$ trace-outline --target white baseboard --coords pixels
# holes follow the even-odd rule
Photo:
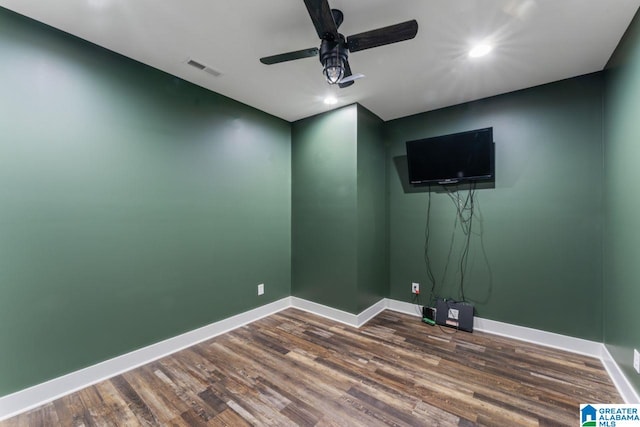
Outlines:
[[[480,331],[492,334],[555,348],[562,350],[586,355],[594,357],[600,357],[602,344],[597,342],[572,337],[530,328],[477,317],[474,317],[474,330]],[[421,316],[421,312],[419,306],[415,304],[399,301],[387,299],[387,308],[391,310],[415,316]]]
[[[514,325],[497,321],[475,317],[474,320],[474,330],[480,331],[541,345],[583,355],[599,358],[601,354],[602,343],[568,336],[522,326]]]
[[[381,312],[387,308],[386,298],[380,300],[357,315],[317,303],[296,297],[291,297],[292,302],[291,306],[298,309],[309,312],[316,315],[354,327],[358,328],[366,323]]]
[[[600,358],[604,366],[613,382],[626,403],[629,404],[640,404],[640,397],[623,372],[613,358],[605,345],[602,345]]]
[[[163,341],[51,380],[0,398],[0,421],[44,404],[71,393],[176,352],[183,349],[237,328],[290,307],[299,309],[354,327],[360,327],[385,309],[421,317],[419,305],[386,298],[379,301],[359,314],[354,314],[296,297],[287,297],[282,299]],[[485,332],[534,343],[567,351],[592,356],[600,359],[626,403],[640,403],[638,395],[603,344],[595,342],[539,330],[476,317],[474,321],[474,329]]]
[[[365,324],[370,320],[386,309],[387,309],[387,299],[382,299],[376,303],[363,311],[357,315],[357,323],[356,327],[360,327]]]
[[[0,421],[42,405],[69,394],[133,369],[242,326],[290,307],[293,307],[355,327],[359,327],[385,309],[386,305],[384,298],[357,315],[295,297],[287,297],[282,299],[168,339],[97,364],[5,396],[0,397]]]
[[[410,315],[417,317],[422,317],[420,305],[401,301],[390,299],[385,299],[386,303],[386,307],[390,310]]]
[[[102,381],[176,352],[244,325],[275,313],[291,306],[291,296],[185,333],[105,361],[14,393],[4,396],[0,398],[0,421],[11,417]]]
[[[621,396],[626,404],[640,404],[640,399],[636,391],[613,358],[603,343],[573,337],[482,318],[474,317],[474,329],[479,331],[554,348],[574,353],[590,356],[600,359]],[[421,316],[418,305],[405,302],[387,299],[387,309],[415,316]]]
[[[346,325],[357,327],[358,325],[358,315],[310,301],[296,297],[291,297],[291,306],[295,308],[315,314]]]

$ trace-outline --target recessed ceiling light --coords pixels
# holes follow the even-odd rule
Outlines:
[[[324,103],[328,105],[333,105],[337,103],[338,101],[336,97],[332,96],[328,96],[324,99]]]
[[[487,55],[493,48],[494,47],[488,44],[479,44],[475,46],[469,51],[469,56],[473,58],[481,57]]]

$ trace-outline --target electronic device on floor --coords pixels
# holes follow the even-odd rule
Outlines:
[[[474,305],[464,302],[457,302],[452,300],[442,299],[438,299],[436,307],[436,318],[435,320],[438,325],[446,326],[469,332],[473,332],[473,327]]]
[[[423,322],[431,325],[435,325],[436,313],[436,312],[435,308],[424,306],[422,309],[422,320]]]

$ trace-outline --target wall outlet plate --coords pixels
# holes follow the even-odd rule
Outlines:
[[[413,282],[412,285],[412,293],[415,294],[419,293],[419,283],[415,282]]]
[[[264,284],[262,283],[263,284],[258,284],[257,293],[259,295],[263,295],[264,293]]]
[[[634,349],[634,355],[633,362],[633,366],[636,371],[636,372],[640,374],[640,352],[636,349]]]

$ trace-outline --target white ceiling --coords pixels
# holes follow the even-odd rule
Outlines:
[[[349,59],[353,72],[367,75],[345,90],[326,84],[318,57],[267,66],[258,62],[261,57],[320,45],[303,0],[191,0],[169,1],[147,0],[0,0],[2,6],[189,81],[289,121],[306,117],[337,107],[325,105],[322,101],[327,94],[337,95],[340,106],[357,102],[387,120],[602,70],[640,5],[640,0],[331,0],[331,7],[341,9],[346,17],[339,31],[346,36],[412,19],[418,20],[419,28],[416,39],[350,54]],[[489,56],[472,60],[466,53],[473,42],[490,39],[496,46]],[[216,77],[185,64],[191,58],[223,73]]]

